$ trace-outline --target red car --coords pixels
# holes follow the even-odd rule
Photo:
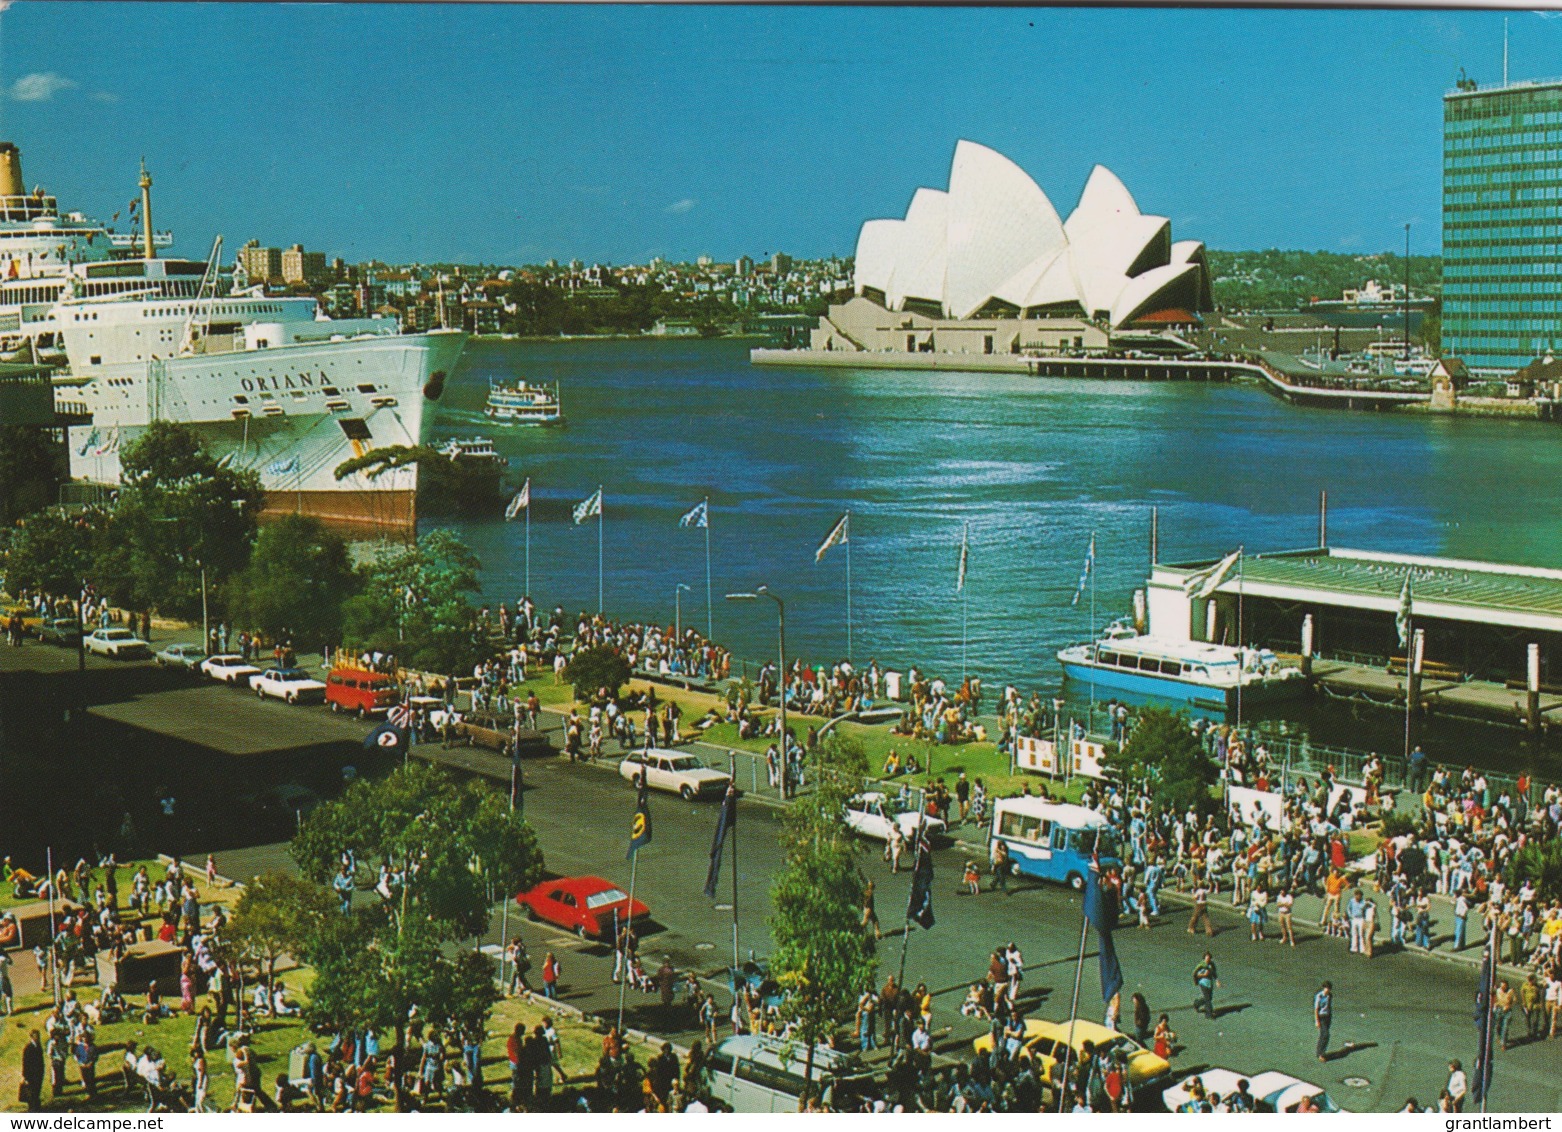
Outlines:
[[[637,921],[649,916],[649,907],[638,899],[632,902],[626,893],[608,881],[597,876],[560,878],[542,883],[516,896],[516,901],[532,920],[539,919],[574,932],[584,938],[612,938],[616,924],[622,924],[627,917]]]

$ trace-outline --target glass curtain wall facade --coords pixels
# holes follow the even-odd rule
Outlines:
[[[1444,104],[1442,352],[1471,366],[1512,370],[1562,346],[1562,82],[1516,84],[1485,90],[1462,89],[1447,93]]]

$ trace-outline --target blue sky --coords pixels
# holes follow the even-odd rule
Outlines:
[[[183,254],[202,255],[211,237],[304,245],[355,259],[534,262],[553,257],[619,263],[664,257],[850,254],[863,219],[902,214],[916,185],[945,186],[954,142],[964,136],[1004,151],[1032,175],[1066,216],[1094,162],[1118,172],[1145,211],[1170,215],[1176,235],[1225,249],[1273,247],[1374,251],[1399,247],[1407,220],[1416,252],[1439,249],[1441,95],[1464,68],[1482,84],[1501,79],[1503,16],[1500,12],[1082,10],[422,5],[66,4],[20,0],[0,16],[0,134],[23,147],[25,175],[70,205],[105,217],[134,196],[136,162],[144,153],[155,178],[154,222],[174,228]],[[1562,20],[1513,13],[1510,68],[1513,78],[1556,77]]]

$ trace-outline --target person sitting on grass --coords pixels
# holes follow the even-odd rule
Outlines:
[[[152,980],[148,986],[146,1006],[142,1015],[143,1023],[149,1025],[156,1024],[158,1020],[168,1015],[168,1010],[161,1000],[161,994],[156,980]]]

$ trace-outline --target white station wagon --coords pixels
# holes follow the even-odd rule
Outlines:
[[[87,635],[84,639],[84,648],[93,654],[111,658],[120,659],[150,655],[150,648],[147,642],[137,637],[126,628],[100,628]]]
[[[326,689],[325,683],[312,678],[305,669],[292,667],[288,668],[272,668],[250,678],[249,682],[259,698],[273,697],[292,703],[311,701],[323,701]]]
[[[679,794],[687,801],[700,797],[721,797],[731,782],[730,774],[706,767],[694,754],[658,748],[651,748],[625,756],[619,767],[621,776],[632,782],[637,780],[644,769],[649,787]]]
[[[878,792],[868,792],[856,796],[847,804],[846,823],[856,834],[880,841],[888,841],[892,821],[898,827],[907,844],[914,844],[918,829],[925,824],[929,841],[937,840],[946,833],[946,823],[941,819],[915,811],[894,812],[898,809],[887,796]]]

